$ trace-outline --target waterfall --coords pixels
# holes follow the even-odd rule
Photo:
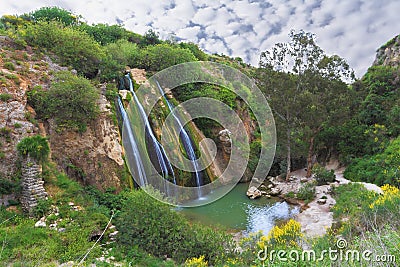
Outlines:
[[[159,89],[161,94],[164,98],[173,117],[177,123],[179,127],[179,136],[182,142],[184,148],[188,157],[192,164],[194,169],[194,173],[196,181],[196,185],[198,189],[197,191],[198,193],[198,197],[201,197],[201,192],[200,188],[203,184],[201,174],[198,170],[200,169],[198,165],[197,158],[196,156],[194,147],[188,133],[187,132],[183,126],[180,120],[173,111],[174,107],[169,101],[165,95],[165,93],[157,80],[156,83]]]
[[[172,176],[174,185],[176,181],[172,166],[161,144],[159,143],[154,134],[151,127],[145,111],[138,98],[133,88],[133,83],[128,73],[126,76],[129,81],[129,88],[132,94],[140,115],[142,119],[145,126],[145,132],[149,135],[151,144],[154,149],[161,172],[164,179],[166,179],[170,176]],[[164,186],[168,189],[165,184],[164,182]]]
[[[136,173],[132,175],[137,175],[138,179],[139,177],[140,184],[138,185],[143,186],[147,184],[147,180],[144,167],[135,138],[132,129],[129,118],[128,117],[120,98],[118,98],[118,105],[121,115],[124,127],[123,128],[124,134],[128,136],[128,137],[129,138],[124,140],[129,140],[129,145],[128,147],[125,143],[124,145],[125,149],[126,147],[132,148],[128,152],[132,151],[133,153],[133,160],[135,163],[136,169]]]

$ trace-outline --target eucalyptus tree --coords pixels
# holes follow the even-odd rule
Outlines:
[[[346,84],[354,79],[354,73],[345,60],[336,55],[328,56],[316,43],[314,34],[301,30],[297,34],[294,30],[289,33],[290,41],[286,43],[277,43],[271,49],[261,53],[258,74],[259,84],[263,86],[275,115],[283,123],[286,133],[287,179],[291,170],[291,150],[293,137],[298,132],[308,144],[307,159],[307,176],[311,175],[315,145],[315,138],[323,128],[344,118],[348,111],[347,105],[349,89]]]

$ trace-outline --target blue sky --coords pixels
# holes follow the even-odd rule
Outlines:
[[[257,66],[260,53],[272,47],[275,43],[288,41],[288,35],[291,29],[297,30],[301,29],[315,33],[317,37],[317,42],[327,54],[337,54],[346,59],[355,70],[358,77],[362,76],[374,60],[376,49],[400,32],[400,0],[271,0],[267,1],[259,0],[245,0],[241,1],[227,0],[165,0],[161,1],[137,0],[120,1],[116,0],[17,0],[0,0],[0,14],[19,14],[32,11],[43,6],[58,6],[69,10],[84,17],[88,23],[106,23],[113,24],[120,23],[128,29],[141,34],[151,28],[158,32],[163,39],[172,38],[179,40],[191,41],[198,44],[204,50],[211,53],[216,53],[242,57],[246,62]]]

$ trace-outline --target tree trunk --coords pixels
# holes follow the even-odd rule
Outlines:
[[[313,164],[313,158],[314,146],[314,142],[315,136],[312,136],[310,139],[308,154],[307,159],[307,172],[306,176],[307,178],[311,177],[312,170]]]
[[[289,178],[291,170],[291,132],[290,127],[288,127],[287,132],[287,160],[286,177],[286,181],[289,181]]]

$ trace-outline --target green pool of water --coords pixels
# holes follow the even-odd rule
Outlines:
[[[233,188],[228,194],[218,200],[207,205],[189,208],[179,208],[178,210],[186,216],[189,220],[199,222],[208,225],[217,225],[225,229],[236,230],[244,230],[247,232],[257,232],[261,229],[266,235],[272,227],[279,221],[286,220],[298,213],[299,209],[277,199],[276,198],[270,199],[263,197],[251,201],[246,195],[248,184],[240,183]]]

